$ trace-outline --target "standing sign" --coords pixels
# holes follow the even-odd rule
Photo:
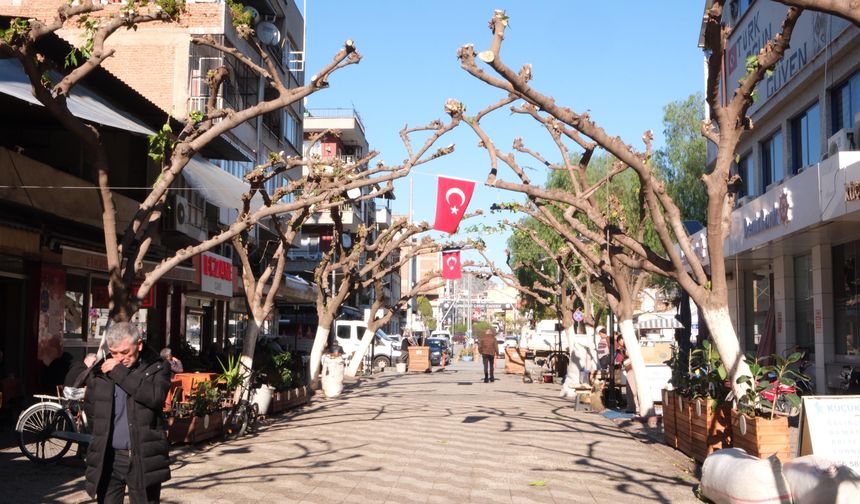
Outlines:
[[[800,436],[797,452],[798,456],[814,454],[851,468],[856,472],[860,472],[860,396],[808,396],[802,398],[802,411],[800,423]]]

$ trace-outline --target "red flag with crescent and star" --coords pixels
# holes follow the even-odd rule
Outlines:
[[[439,176],[438,180],[436,214],[433,229],[449,233],[455,233],[470,201],[475,185],[475,181]]]
[[[447,250],[442,252],[442,279],[455,280],[461,278],[460,250]]]

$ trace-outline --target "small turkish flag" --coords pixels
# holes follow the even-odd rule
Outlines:
[[[460,250],[457,250],[442,251],[442,278],[445,279],[455,280],[461,278]]]
[[[450,233],[455,233],[469,203],[475,186],[474,181],[439,176],[438,180],[436,214],[433,229]]]

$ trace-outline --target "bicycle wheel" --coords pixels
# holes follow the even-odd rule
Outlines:
[[[244,433],[247,427],[248,418],[247,407],[241,403],[234,406],[227,415],[224,420],[223,431],[223,435],[225,439],[235,439]]]
[[[54,437],[53,433],[58,431],[73,432],[74,428],[72,420],[68,414],[60,405],[53,403],[40,403],[30,407],[21,414],[17,427],[19,448],[26,457],[35,462],[45,463],[60,459],[71,447],[72,441]]]

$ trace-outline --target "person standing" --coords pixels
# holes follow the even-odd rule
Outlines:
[[[482,356],[484,375],[484,383],[495,381],[494,374],[494,362],[497,351],[497,344],[495,336],[495,332],[491,329],[487,329],[479,338],[478,343],[478,348],[479,352]]]
[[[92,415],[91,424],[93,436],[86,458],[86,491],[100,503],[122,503],[127,486],[130,503],[159,503],[161,484],[170,479],[168,448],[162,412],[170,384],[170,366],[154,351],[145,346],[137,329],[131,323],[121,322],[109,326],[105,338],[110,356],[94,369],[87,380],[85,407]]]

